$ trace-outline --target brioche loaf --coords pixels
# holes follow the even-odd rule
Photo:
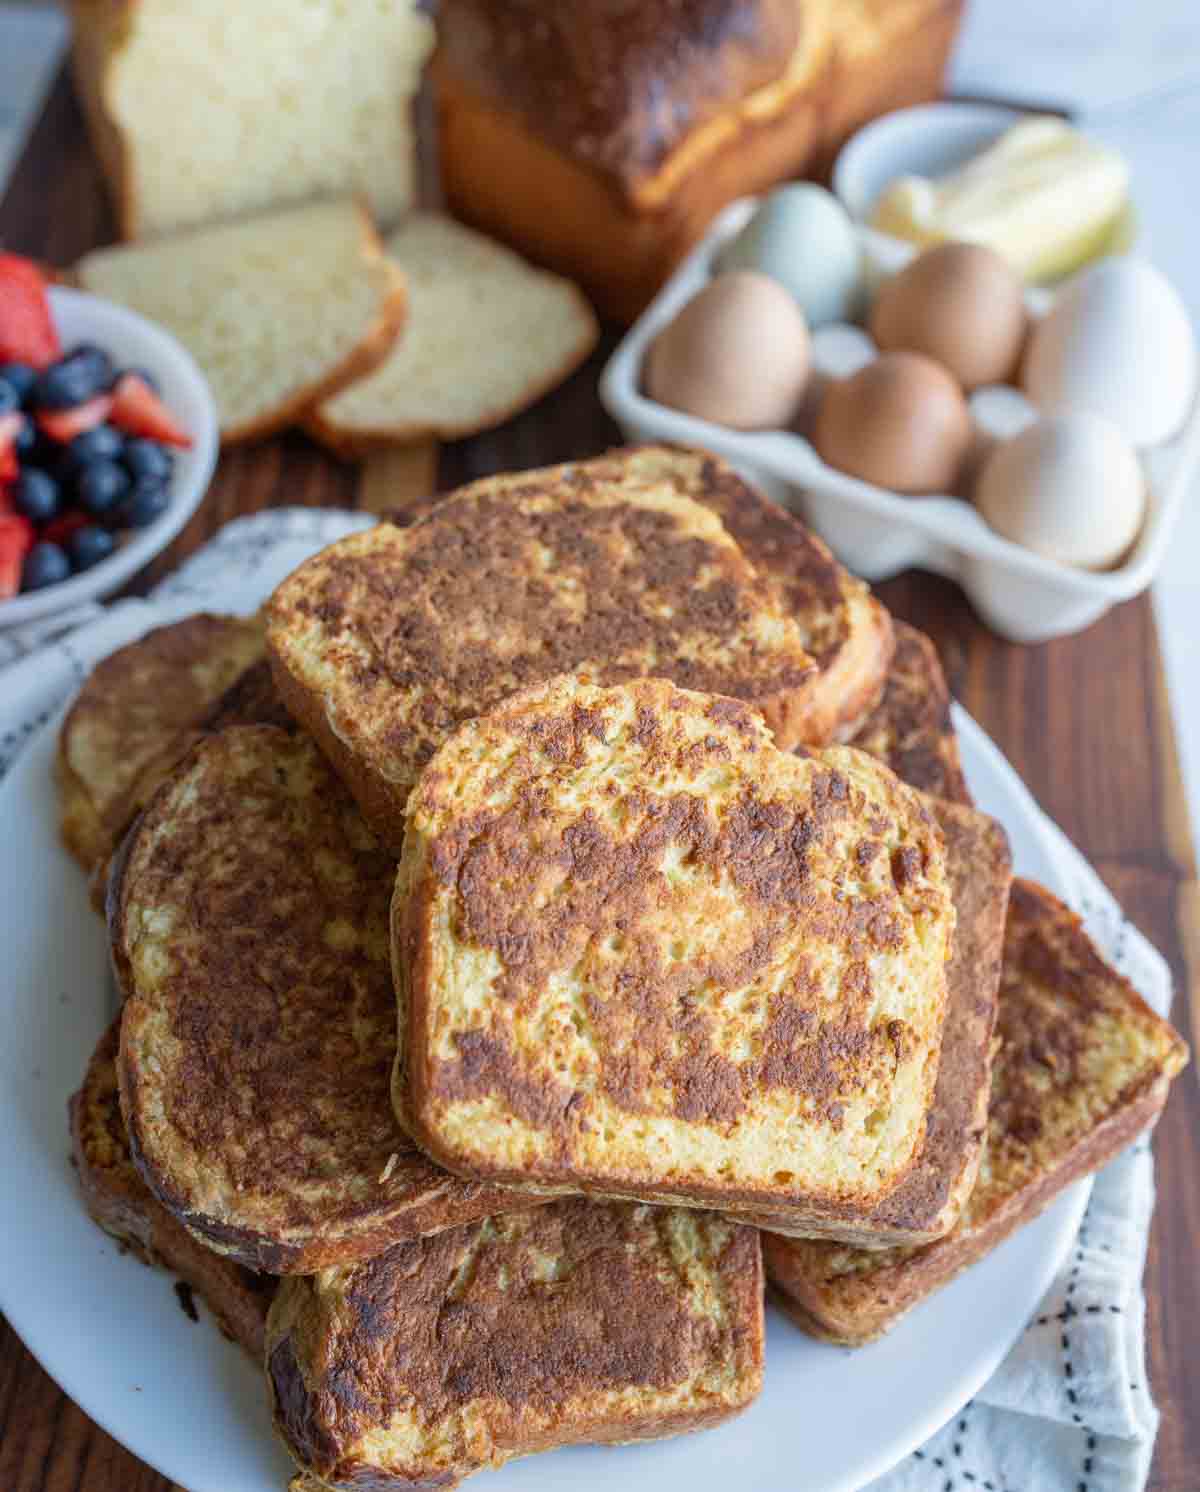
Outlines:
[[[761,720],[743,704],[646,679],[606,690],[569,676],[526,690],[458,730],[432,759],[413,792],[392,911],[392,948],[401,1028],[393,1090],[398,1117],[430,1155],[464,1176],[543,1188],[787,1214],[797,1227],[812,1221],[857,1229],[914,1167],[937,1074],[954,912],[940,833],[918,796],[865,754],[837,746],[799,756],[777,750]]]
[[[371,5],[349,6],[334,0],[256,0],[252,7],[221,0],[72,0],[75,77],[95,147],[108,178],[121,237],[138,238],[219,220],[314,196],[351,191],[362,194],[381,223],[394,222],[412,198],[415,171],[411,102],[433,39],[433,26],[416,0],[375,0]]]
[[[455,439],[492,428],[534,403],[584,360],[596,342],[597,328],[590,306],[574,285],[527,264],[511,251],[441,214],[412,212],[386,243],[387,254],[405,274],[410,304],[404,335],[376,371],[313,410],[307,423],[311,432],[338,451],[356,455],[377,446],[428,438]]]
[[[402,325],[406,303],[403,275],[383,255],[381,242],[365,209],[351,198],[342,198],[278,210],[266,215],[186,232],[149,243],[94,251],[81,260],[76,270],[82,288],[126,305],[166,327],[183,343],[207,376],[218,410],[223,441],[230,442],[260,436],[287,425],[308,407],[373,369],[388,353]]]
[[[848,131],[866,115],[937,96],[962,0],[864,0],[845,6],[824,0],[708,0],[683,6],[671,0],[644,0],[636,6],[589,0],[564,7],[551,0],[442,0],[433,71],[442,171],[448,201],[454,213],[583,285],[604,313],[632,321],[723,205],[830,160]]]

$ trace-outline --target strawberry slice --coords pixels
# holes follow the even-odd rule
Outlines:
[[[79,511],[70,511],[54,519],[42,528],[40,536],[42,540],[63,546],[68,541],[72,534],[94,521],[86,513]]]
[[[187,448],[193,444],[193,438],[178,422],[144,379],[135,373],[124,373],[117,381],[112,392],[112,406],[108,417],[113,425],[131,434],[151,439],[163,444]]]
[[[24,425],[24,416],[18,411],[10,411],[0,416],[0,483],[9,483],[15,481],[20,472],[20,462],[16,447],[16,440]]]
[[[37,264],[21,256],[0,253],[0,363],[17,362],[41,369],[61,357],[61,346],[46,291],[46,278]]]
[[[101,394],[82,404],[62,410],[42,410],[36,416],[38,425],[48,437],[62,444],[66,444],[76,436],[101,425],[108,419],[113,403],[112,395]]]
[[[21,515],[0,515],[0,598],[10,597],[19,593],[24,559],[35,542],[33,525]]]

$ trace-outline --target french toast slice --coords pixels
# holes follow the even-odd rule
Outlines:
[[[108,859],[136,810],[136,796],[140,775],[166,756],[169,763],[183,753],[182,739],[209,707],[249,665],[264,654],[263,624],[257,619],[200,613],[152,630],[99,663],[82,686],[60,729],[56,761],[62,839],[86,872]]]
[[[1165,1101],[1170,1083],[1188,1061],[1185,1043],[1100,956],[1075,915],[1046,889],[1019,878],[1013,885],[1005,934],[998,1016],[999,1049],[994,1061],[986,1143],[979,1177],[956,1227],[945,1237],[924,1247],[870,1250],[762,1235],[768,1277],[776,1303],[805,1331],[827,1340],[857,1346],[883,1334],[914,1306],[1041,1212],[1066,1185],[1104,1165],[1155,1120]]]
[[[531,1213],[497,1217],[391,1249],[367,1263],[283,1282],[269,1321],[266,1360],[277,1431],[308,1477],[298,1483],[308,1492],[323,1489],[444,1488],[515,1457],[570,1444],[648,1440],[715,1425],[747,1406],[761,1388],[763,1361],[762,1273],[757,1232],[713,1213],[568,1199]]]
[[[951,697],[935,645],[925,634],[898,620],[894,624],[896,645],[880,700],[850,742],[885,762],[903,781],[938,798],[969,806],[973,801],[963,773],[958,741],[951,717]]]
[[[278,1281],[273,1276],[250,1270],[202,1245],[156,1201],[134,1166],[119,1105],[116,1065],[121,1017],[116,1018],[103,1035],[89,1063],[81,1088],[70,1098],[69,1111],[73,1157],[87,1209],[98,1225],[144,1262],[175,1274],[205,1300],[223,1333],[261,1362],[264,1349],[267,1312]]]
[[[650,445],[637,453],[647,472],[658,466],[671,473],[681,492],[713,510],[752,565],[775,587],[785,611],[798,622],[805,646],[817,666],[797,707],[801,715],[800,742],[812,745],[849,741],[881,699],[895,647],[891,616],[864,582],[851,575],[833,556],[825,544],[789,511],[743,480],[725,462],[704,451]]]
[[[398,1115],[423,1149],[456,1173],[520,1186],[787,1214],[796,1223],[865,1218],[911,1171],[923,1137],[939,1056],[954,912],[940,831],[920,797],[867,755],[841,746],[796,756],[776,749],[762,720],[745,704],[647,679],[607,689],[568,676],[523,692],[457,731],[430,762],[413,793],[392,912],[392,945],[401,1030],[393,1093]]]
[[[433,1166],[398,1132],[389,1101],[389,1075],[395,1047],[395,1003],[389,964],[387,915],[395,862],[380,849],[347,793],[312,742],[274,727],[245,725],[202,738],[152,799],[122,849],[109,884],[109,917],[114,967],[126,998],[118,1068],[122,1107],[135,1161],[154,1194],[196,1237],[242,1263],[274,1273],[304,1272],[369,1256],[391,1243],[531,1202],[514,1194],[458,1181]]]
[[[758,575],[712,510],[685,493],[696,486],[693,456],[650,448],[542,470],[487,478],[446,498],[408,528],[385,523],[338,542],[298,568],[276,591],[268,606],[268,645],[285,705],[329,755],[381,838],[400,854],[405,802],[420,770],[453,729],[519,689],[562,673],[584,670],[605,684],[656,673],[691,688],[743,698],[765,717],[782,746],[797,744],[803,734],[805,692],[815,672],[798,627],[773,586]],[[707,469],[742,487],[729,469],[710,458]]]
[[[950,962],[947,967],[948,996],[936,1087],[919,1161],[905,1181],[873,1211],[856,1240],[853,1228],[844,1224],[837,1230],[843,1242],[872,1247],[926,1243],[948,1233],[962,1212],[978,1175],[986,1127],[1002,948],[1012,875],[1011,856],[1005,831],[994,819],[962,805],[931,799],[929,806],[942,831],[956,915]],[[792,1236],[815,1236],[822,1230],[796,1231],[785,1217],[755,1215],[746,1219],[758,1226]]]

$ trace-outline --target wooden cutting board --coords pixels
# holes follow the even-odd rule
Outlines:
[[[891,610],[928,632],[938,643],[954,692],[1010,758],[1041,804],[1094,864],[1132,918],[1169,959],[1180,992],[1174,1018],[1185,1029],[1200,1030],[1200,896],[1151,605],[1144,596],[1119,608],[1082,635],[1037,647],[1019,647],[996,640],[975,618],[955,586],[912,572],[879,588]],[[595,397],[596,378],[611,339],[586,368],[534,409],[495,433],[436,450],[424,446],[362,469],[339,463],[299,434],[228,453],[222,460],[211,494],[175,544],[140,582],[143,586],[167,571],[234,516],[281,504],[384,507],[485,474],[598,453],[620,439]],[[1152,1385],[1164,1417],[1150,1486],[1156,1492],[1194,1492],[1200,1481],[1200,1378],[1196,1370],[1198,1319],[1197,1250],[1200,1233],[1200,1094],[1194,1065],[1175,1086],[1156,1137],[1160,1197],[1147,1266],[1147,1337]],[[0,1488],[5,1492],[169,1492],[169,1485],[98,1430],[37,1366],[8,1327],[0,1322]],[[69,85],[59,80],[0,210],[0,236],[6,246],[64,265],[112,236],[110,218]]]

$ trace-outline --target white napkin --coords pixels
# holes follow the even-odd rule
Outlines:
[[[1075,1249],[1023,1335],[991,1380],[951,1423],[872,1487],[873,1492],[1138,1492],[1147,1478],[1158,1418],[1148,1391],[1144,1366],[1142,1278],[1154,1192],[1150,1145],[1143,1139],[1098,1176]],[[150,601],[119,601],[97,619],[46,646],[0,632],[14,662],[5,667],[0,652],[0,775],[100,658],[153,626],[199,609],[251,611],[284,575],[317,549],[376,520],[367,515],[306,509],[271,511],[233,522],[158,588]],[[1078,851],[1051,825],[1070,884],[1067,898],[1083,916],[1099,948],[1161,1014],[1170,1006],[1171,980],[1164,960],[1123,917],[1118,906]]]

